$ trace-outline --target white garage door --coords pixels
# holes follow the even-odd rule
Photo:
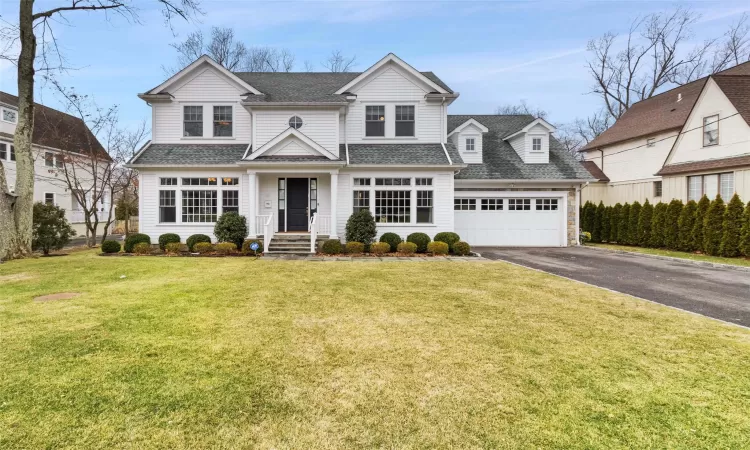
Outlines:
[[[454,202],[455,229],[462,239],[474,246],[565,246],[564,197],[539,196],[535,197],[474,197],[457,191]]]

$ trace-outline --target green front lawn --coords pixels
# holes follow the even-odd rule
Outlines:
[[[670,257],[687,259],[699,261],[750,267],[750,259],[741,257],[733,258],[718,257],[702,254],[686,252],[631,246],[611,244],[591,243],[587,243],[586,246],[598,247],[607,249],[624,251]]]
[[[739,448],[747,445],[750,434],[750,331],[505,263],[457,262],[312,262],[264,261],[247,258],[103,258],[88,252],[0,264],[0,448],[193,448],[512,447],[535,448]],[[78,298],[40,303],[33,297],[60,292],[79,292]]]

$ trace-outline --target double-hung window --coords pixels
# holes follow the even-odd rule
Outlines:
[[[231,137],[233,134],[232,125],[233,127],[232,106],[213,106],[213,137]]]
[[[476,150],[475,143],[475,138],[466,138],[465,143],[465,150],[468,151],[474,151]]]
[[[233,212],[239,213],[239,190],[222,190],[222,213]]]
[[[654,193],[654,197],[661,197],[663,188],[661,179],[660,181],[654,181],[653,183]]]
[[[184,132],[183,137],[203,137],[203,106],[191,106],[185,105],[183,108]]]
[[[542,138],[532,138],[532,151],[542,151]]]
[[[353,212],[357,212],[361,210],[370,210],[370,194],[369,187],[371,184],[371,178],[354,178],[353,183],[355,188],[353,191]],[[357,189],[359,187],[362,189]]]
[[[175,223],[177,215],[176,212],[176,191],[172,190],[159,190],[159,223]]]
[[[433,223],[433,190],[416,190],[416,223]],[[433,185],[433,178],[415,178],[415,183],[419,189],[424,189]]]
[[[385,137],[385,106],[381,105],[377,106],[369,105],[366,108],[366,137]]]
[[[415,136],[415,106],[411,105],[395,105],[395,136],[400,137],[411,137]]]
[[[4,159],[3,160],[7,159],[7,144],[5,143],[0,143],[0,159]]]
[[[55,194],[53,193],[45,193],[45,203],[48,205],[54,205],[55,203]]]
[[[704,117],[703,122],[703,147],[707,146],[718,145],[719,141],[719,115],[711,115],[713,116]]]
[[[45,152],[45,166],[50,167],[54,167],[54,154],[51,152]]]
[[[16,156],[15,149],[13,145],[10,145],[10,161],[16,161]]]
[[[14,110],[3,108],[2,111],[2,120],[11,123],[16,123],[17,121],[17,112]]]

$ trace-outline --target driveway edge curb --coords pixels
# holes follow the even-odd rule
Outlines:
[[[690,259],[656,255],[624,250],[620,250],[597,247],[581,245],[580,248],[590,249],[598,251],[620,254],[628,254],[640,256],[648,258],[655,259],[678,262],[683,262],[699,266],[733,270],[745,272],[750,272],[750,267],[741,266],[703,261],[692,260]]]

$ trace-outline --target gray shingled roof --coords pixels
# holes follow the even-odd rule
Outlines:
[[[442,145],[438,144],[349,144],[349,164],[354,165],[360,164],[367,165],[450,165],[445,155]],[[462,163],[461,157],[452,144],[446,144],[446,148],[454,165]],[[340,147],[340,158],[346,160],[346,151],[343,143]]]
[[[536,119],[530,115],[448,115],[449,132],[469,119],[473,118],[488,128],[490,132],[483,134],[483,164],[469,164],[467,168],[463,169],[454,177],[458,180],[485,179],[507,179],[511,180],[532,179],[536,180],[553,179],[579,179],[594,180],[590,173],[575,159],[574,159],[553,136],[550,140],[550,151],[549,164],[525,164],[507,141],[501,140],[506,136],[518,131]]]
[[[269,156],[259,156],[252,161],[271,162],[308,162],[312,161],[317,162],[343,162],[339,160],[332,160],[325,156],[321,155],[273,155]]]
[[[249,95],[246,100],[256,102],[334,102],[347,103],[343,95],[335,95],[336,91],[361,74],[361,72],[329,73],[310,72],[269,73],[265,72],[234,72],[238,77],[266,95],[260,96]],[[451,93],[453,91],[432,72],[420,72],[426,77]]]
[[[188,166],[211,165],[232,165],[241,160],[247,148],[247,144],[152,144],[132,160],[129,164],[142,165],[167,165]]]

